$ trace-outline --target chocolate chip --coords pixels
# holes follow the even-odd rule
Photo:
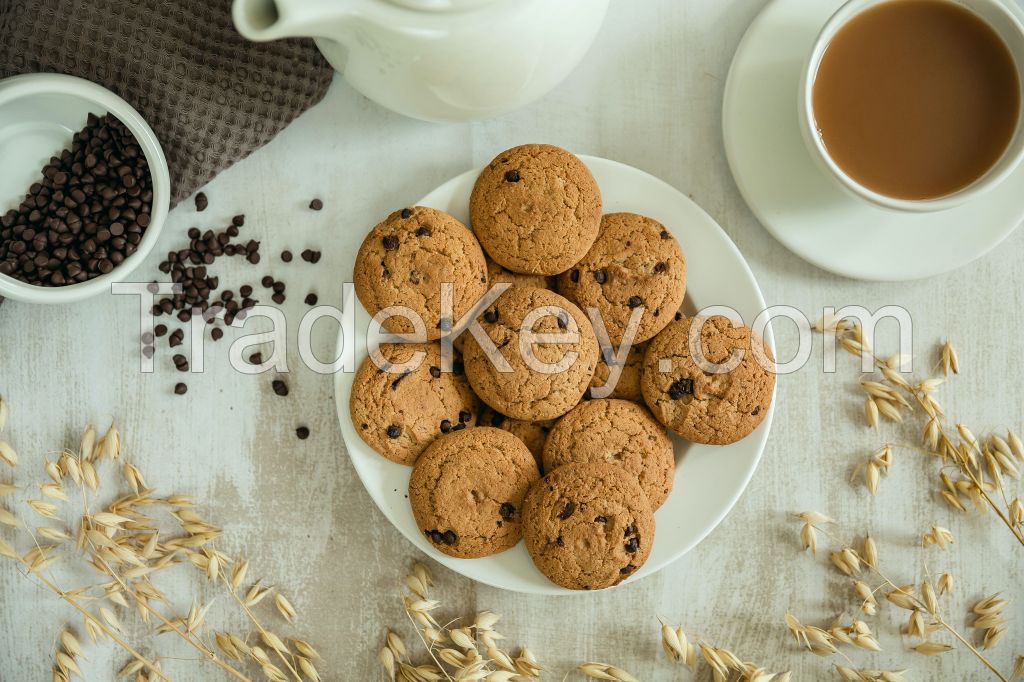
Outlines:
[[[181,382],[175,384],[174,391],[175,395],[183,395],[187,392],[188,388],[186,384]]]
[[[425,225],[421,225],[416,231],[416,236],[421,237],[425,237],[432,236],[432,230]]]
[[[151,345],[146,345],[142,347],[142,354],[145,358],[149,359],[153,357],[155,353],[155,348]]]
[[[580,278],[580,271],[577,269],[575,269],[570,272],[570,279],[572,283],[578,283]]]
[[[177,329],[172,332],[168,338],[168,342],[170,347],[177,347],[183,343],[184,333],[181,329]]]
[[[565,506],[562,511],[558,514],[558,518],[562,520],[568,519],[573,513],[576,507],[575,503],[569,501]]]
[[[441,421],[440,425],[440,429],[441,433],[445,434],[449,433],[452,429],[452,423],[446,419]]]
[[[304,299],[304,303],[308,305],[313,306],[318,303],[318,297],[315,293],[308,293]]]
[[[508,502],[505,502],[500,505],[499,514],[501,518],[507,521],[512,519],[515,513],[515,506]]]
[[[261,280],[261,285],[266,288],[272,287],[274,283],[274,278],[266,274]]]
[[[683,378],[675,381],[670,385],[668,392],[670,399],[675,400],[679,400],[685,395],[692,395],[694,389],[693,380],[688,378]]]
[[[490,309],[484,312],[483,318],[486,322],[492,324],[497,322],[500,316],[500,312],[496,309]]]
[[[665,239],[669,239],[670,235],[667,230],[663,230],[660,234],[660,238],[664,240]]]
[[[752,416],[756,416],[759,414],[761,407],[757,405],[751,413]]]
[[[388,235],[382,238],[382,244],[385,250],[392,251],[398,249],[400,244],[398,236],[393,235]],[[304,258],[308,261],[308,257],[304,251]]]
[[[296,428],[296,435],[298,439],[303,440],[307,439],[310,435],[310,431],[308,427],[304,426],[300,426]]]
[[[674,319],[675,321],[679,321],[681,320],[683,316],[681,312],[676,312],[674,315]]]
[[[459,431],[463,430],[468,426],[464,423],[460,422],[452,427],[452,431]]]
[[[157,324],[154,328],[154,333],[156,337],[162,337],[167,334],[168,329],[167,329],[166,325],[162,324]]]
[[[628,537],[631,535],[635,534],[635,526],[631,524],[624,527],[624,537]]]
[[[447,530],[442,533],[441,540],[444,544],[450,546],[456,544],[458,538],[456,534],[451,530]]]
[[[311,210],[318,211],[322,210],[323,206],[322,200],[318,198],[315,198],[310,202],[309,207]]]
[[[393,439],[398,438],[401,434],[403,429],[399,426],[394,424],[390,424],[386,430],[386,434],[389,438]]]
[[[627,304],[630,309],[636,308],[642,305],[643,303],[642,299],[638,296],[634,295],[629,298]]]
[[[256,365],[260,365],[263,363],[262,354],[259,352],[254,352],[249,356],[248,361],[251,364]]]
[[[593,276],[595,281],[599,284],[603,284],[607,282],[608,278],[607,270],[603,268],[598,270],[594,271]]]
[[[667,268],[667,264],[664,262],[659,262],[654,265],[653,271],[655,274],[659,274],[665,272]]]
[[[411,374],[411,370],[406,370],[391,382],[391,389],[392,391],[396,390],[400,382],[404,379]]]
[[[434,378],[440,378],[441,374],[441,369],[436,366],[430,366],[429,371],[430,375]]]
[[[635,571],[637,567],[632,564],[628,564],[620,570],[620,574],[627,575]]]
[[[462,423],[468,422],[472,418],[472,414],[468,411],[462,409],[459,413],[458,418],[459,422]]]
[[[564,547],[564,541],[562,536],[558,536],[556,539],[555,544],[560,547]]]
[[[279,396],[287,396],[289,392],[288,386],[284,381],[279,379],[272,380],[272,388],[275,394]]]
[[[521,176],[517,170],[510,170],[505,173],[504,177],[506,181],[515,183],[521,181]]]
[[[424,531],[427,537],[434,543],[439,544],[442,542],[442,535],[439,531],[435,529],[427,530]]]
[[[197,211],[204,211],[208,206],[208,199],[204,192],[199,192],[195,197],[195,207]]]
[[[607,523],[608,520],[606,516],[602,515],[599,515],[595,517],[594,521],[597,523],[603,523],[601,524]]]
[[[625,551],[629,553],[635,553],[639,548],[639,539],[634,536],[627,541],[624,546]]]
[[[149,345],[153,343],[154,335],[152,332],[147,331],[142,333],[141,338],[141,342],[144,344]]]
[[[289,250],[283,250],[280,256],[282,261],[286,263],[290,263],[293,259],[293,253]]]
[[[282,293],[274,293],[271,297],[272,301],[277,304],[280,305],[286,300],[286,296]]]
[[[404,208],[401,212],[401,216],[403,219],[407,219],[411,217],[413,212],[412,211],[412,210],[408,208]]]
[[[211,330],[211,337],[213,341],[219,341],[223,337],[224,333],[223,329],[219,327],[215,327],[215,328]]]
[[[245,218],[244,214],[240,214],[233,217],[231,222],[234,227],[240,227],[244,226]]]

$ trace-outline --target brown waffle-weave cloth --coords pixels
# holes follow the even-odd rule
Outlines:
[[[177,203],[229,166],[270,141],[284,127],[323,97],[334,73],[310,41],[292,40],[257,44],[245,40],[232,25],[229,0],[0,0],[0,77],[33,72],[56,72],[82,77],[109,88],[135,107],[154,130],[167,156],[172,182],[172,203]]]

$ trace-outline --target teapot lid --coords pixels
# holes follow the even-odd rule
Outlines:
[[[481,6],[495,2],[497,0],[387,0],[393,4],[398,5],[411,10],[441,12],[471,10]]]

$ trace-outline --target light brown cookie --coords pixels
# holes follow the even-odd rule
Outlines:
[[[476,181],[470,200],[471,221],[474,231],[490,257],[505,268],[520,273],[555,275],[573,266],[590,248],[598,234],[601,212],[601,194],[596,182],[584,163],[568,151],[551,145],[531,144],[513,148],[501,153],[485,168]]]
[[[620,467],[605,463],[573,463],[558,468],[533,485],[525,499],[523,511],[523,534],[527,549],[538,569],[556,584],[571,589],[600,589],[618,584],[642,566],[649,556],[653,544],[655,525],[653,514],[645,494],[635,479]]]
[[[505,430],[517,437],[526,445],[534,457],[539,468],[543,471],[542,458],[543,449],[549,433],[555,422],[551,420],[535,422],[510,418],[488,406],[482,404],[482,409],[477,418],[477,424],[481,426],[489,426]]]
[[[442,372],[439,343],[424,344],[382,344],[379,349],[384,359],[393,365],[402,365],[421,352],[425,354],[420,366],[408,372],[394,373],[380,369],[369,356],[365,358],[354,379],[350,403],[350,415],[356,431],[367,444],[387,459],[411,466],[427,446],[442,434],[474,425],[480,404],[468,384],[460,362],[453,363],[453,372]]]
[[[643,313],[632,343],[641,343],[653,337],[670,322],[685,298],[686,264],[679,244],[662,224],[650,218],[631,213],[614,213],[603,216],[599,236],[586,255],[574,266],[559,277],[558,291],[584,309],[595,308],[601,313],[611,343],[618,345],[634,310],[642,307]]]
[[[575,305],[553,292],[537,288],[512,287],[482,314],[481,326],[497,348],[497,354],[504,359],[511,372],[503,372],[491,360],[474,337],[466,338],[464,359],[467,377],[479,397],[490,406],[509,417],[530,421],[542,421],[560,416],[577,404],[589,385],[598,359],[597,341],[586,317]],[[529,328],[535,334],[558,335],[558,342],[530,343],[523,339],[529,353],[522,353],[520,328],[529,315],[534,319]],[[576,340],[570,343],[573,333]]]
[[[517,286],[524,286],[548,289],[553,289],[555,282],[554,277],[545,275],[517,273],[503,267],[487,256],[488,285],[493,286],[498,283],[507,283]]]
[[[609,395],[605,396],[596,393],[604,388],[611,378],[610,366],[603,351],[595,370],[595,374],[590,386],[590,397],[595,398],[603,397],[643,402],[641,387],[641,370],[647,343],[630,346],[617,380]]]
[[[434,547],[446,554],[462,558],[477,558],[504,551],[519,542],[522,501],[530,486],[539,479],[539,473],[531,455],[523,443],[508,432],[488,427],[450,433],[433,442],[416,462],[409,483],[409,498],[418,526]]]
[[[605,462],[623,468],[640,483],[653,509],[659,508],[672,490],[675,468],[675,461],[672,442],[665,428],[653,418],[645,406],[625,400],[593,400],[579,404],[557,422],[547,438],[543,453],[544,471],[549,472],[561,466],[575,462]]]
[[[482,250],[472,232],[454,217],[432,208],[417,206],[396,211],[371,230],[359,249],[353,274],[356,293],[360,301],[371,315],[391,306],[406,306],[423,319],[428,340],[436,340],[452,326],[453,319],[441,320],[441,284],[453,284],[453,309],[455,321],[471,308],[487,289],[486,264]],[[382,324],[386,330],[395,333],[410,333],[414,331],[413,323],[402,317],[390,317]]]
[[[671,324],[651,341],[645,354],[641,384],[645,401],[657,419],[684,438],[694,442],[708,444],[730,444],[750,434],[763,420],[771,402],[775,383],[774,362],[767,345],[747,327],[733,325],[727,317],[693,318],[685,317]],[[712,368],[699,366],[697,359],[691,356],[688,339],[692,323],[700,326],[700,347],[705,360],[727,368],[734,351],[743,358],[729,372],[712,373]],[[763,348],[768,368],[763,367],[751,345]]]

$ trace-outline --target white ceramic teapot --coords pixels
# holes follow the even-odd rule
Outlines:
[[[240,33],[248,39],[260,41],[299,36],[311,36],[333,67],[355,88],[379,104],[406,115],[427,120],[466,120],[493,116],[523,106],[551,90],[578,64],[593,40],[607,10],[608,0],[233,0],[233,19]]]

